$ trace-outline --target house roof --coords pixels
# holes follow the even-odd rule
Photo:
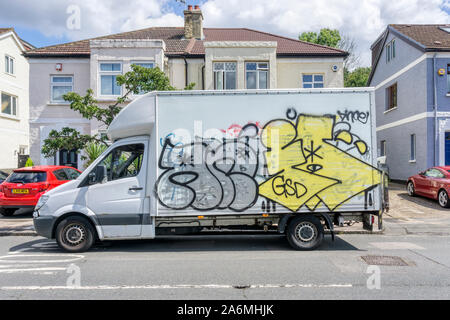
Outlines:
[[[255,30],[244,28],[204,28],[203,30],[205,39],[201,40],[193,39],[188,40],[184,39],[184,27],[153,27],[144,29],[105,36],[56,45],[39,48],[29,51],[25,54],[30,57],[45,57],[64,56],[87,57],[90,55],[90,51],[89,40],[112,39],[159,39],[164,40],[166,47],[166,55],[202,56],[206,53],[203,44],[206,41],[277,41],[277,54],[289,56],[339,56],[344,57],[349,54],[345,51],[329,47],[305,42]]]
[[[384,47],[384,44],[390,32],[391,32],[400,38],[423,52],[434,52],[439,51],[450,52],[450,33],[443,29],[448,28],[450,32],[450,24],[389,24],[386,29],[371,46],[372,54],[372,69],[368,79],[368,84],[369,86]]]
[[[450,32],[450,24],[417,25],[407,24],[392,24],[388,26],[390,26],[405,36],[413,40],[423,47],[427,51],[450,51],[450,33],[442,29],[448,27]]]
[[[9,32],[13,32],[20,41],[23,46],[24,47],[26,51],[33,49],[35,49],[35,47],[28,42],[24,40],[19,37],[18,36],[15,31],[14,28],[0,28],[0,35]]]

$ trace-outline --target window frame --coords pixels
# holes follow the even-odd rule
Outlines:
[[[269,79],[270,65],[268,61],[247,61],[244,63],[245,83],[245,89],[249,89],[247,85],[247,73],[256,73],[256,88],[251,88],[251,90],[260,89],[268,89],[270,88]],[[261,71],[266,73],[266,87],[264,88],[260,88],[259,85],[259,79]],[[252,63],[256,63],[256,70],[247,70],[247,65],[250,64],[254,64]],[[265,68],[261,68],[260,69],[259,64],[265,64],[268,66]]]
[[[385,111],[393,110],[394,109],[398,107],[398,86],[396,81],[395,83],[394,83],[386,88],[386,100]],[[395,95],[393,91],[393,90],[395,87]]]
[[[321,89],[325,87],[324,85],[325,83],[325,74],[321,73],[302,73],[302,88],[307,89],[312,89],[316,88],[317,89]],[[304,76],[309,76],[309,75],[313,78],[311,79],[313,80],[304,82]],[[322,76],[322,81],[317,81],[315,80],[315,76]],[[322,87],[317,87],[313,86],[317,83],[321,83],[322,85]],[[311,87],[305,87],[305,84],[311,84]]]
[[[119,86],[120,90],[119,94],[103,94],[102,91],[102,76],[113,76],[122,75],[123,73],[123,61],[98,61],[98,96],[103,97],[117,97],[121,96],[123,91],[123,87]],[[119,64],[121,70],[117,71],[105,71],[101,70],[101,66],[104,64]]]
[[[386,146],[387,148],[387,144],[386,140],[381,140],[380,143],[380,157],[382,157],[386,156],[386,150],[387,152]]]
[[[396,56],[396,53],[395,38],[393,39],[385,45],[386,63],[388,63],[393,60]]]
[[[54,98],[53,91],[54,87],[61,86],[66,86],[64,87],[70,86],[72,87],[70,91],[68,92],[73,92],[74,90],[74,76],[72,75],[50,75],[50,101],[51,103],[64,104],[70,104],[70,102],[63,100],[65,99],[59,100],[55,100]],[[55,82],[52,80],[56,77],[63,78],[71,78],[71,82]]]
[[[0,115],[5,116],[13,117],[17,118],[18,116],[19,111],[18,96],[10,94],[6,92],[2,91],[0,91],[0,106],[2,105],[3,97],[3,95],[9,96],[10,97],[11,113],[5,113],[0,107]],[[15,101],[15,113],[13,113],[14,109],[14,105],[13,101]]]
[[[447,94],[450,94],[450,63],[448,64],[447,65]]]
[[[412,162],[416,162],[416,134],[410,134],[410,157],[409,161]]]
[[[7,54],[5,54],[5,67],[4,72],[9,75],[15,75],[15,58]],[[11,68],[12,65],[12,72],[10,72]],[[6,61],[7,59],[8,61],[8,62]]]
[[[212,66],[213,78],[214,90],[236,90],[237,88],[237,71],[238,65],[237,61],[214,61]],[[226,87],[227,87],[226,73],[234,73],[235,75],[234,82],[234,88],[227,89]],[[222,88],[217,88],[216,75],[218,72],[222,73]],[[231,63],[235,65],[235,67],[234,71],[227,71],[226,68],[226,63]],[[222,64],[224,65],[223,70],[215,70],[215,65],[217,64]]]

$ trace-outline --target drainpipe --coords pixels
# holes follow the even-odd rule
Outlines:
[[[205,78],[204,80],[205,76],[205,65],[204,63],[201,70],[202,74],[202,89],[205,90]]]
[[[437,98],[436,77],[436,53],[434,53],[433,58],[433,97],[434,119],[434,135],[435,133],[434,142],[434,166],[438,166],[439,164],[439,158],[437,152],[437,148],[439,141],[439,137],[437,115]]]
[[[185,65],[185,87],[189,86],[188,85],[188,65],[187,61],[185,57],[183,57]]]

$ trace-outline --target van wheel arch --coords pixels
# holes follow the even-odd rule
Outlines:
[[[96,225],[92,219],[92,218],[84,214],[77,212],[70,212],[65,214],[64,214],[59,217],[58,218],[55,222],[52,229],[52,239],[55,239],[56,237],[56,230],[59,223],[65,219],[69,217],[78,216],[87,219],[91,225],[95,233],[95,240],[98,241],[99,239],[98,233],[97,232]]]

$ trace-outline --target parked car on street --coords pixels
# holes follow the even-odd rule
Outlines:
[[[0,170],[0,184],[4,182],[8,176],[9,175],[5,172]]]
[[[12,216],[17,209],[24,208],[34,208],[39,199],[43,194],[52,189],[71,180],[77,179],[81,172],[73,167],[61,166],[34,166],[32,167],[27,167],[14,170],[12,174],[0,185],[0,214],[4,216]]]
[[[407,191],[410,196],[418,195],[437,200],[440,206],[446,208],[450,207],[449,195],[450,193],[450,166],[436,166],[428,169],[416,175],[409,177],[407,181]]]

